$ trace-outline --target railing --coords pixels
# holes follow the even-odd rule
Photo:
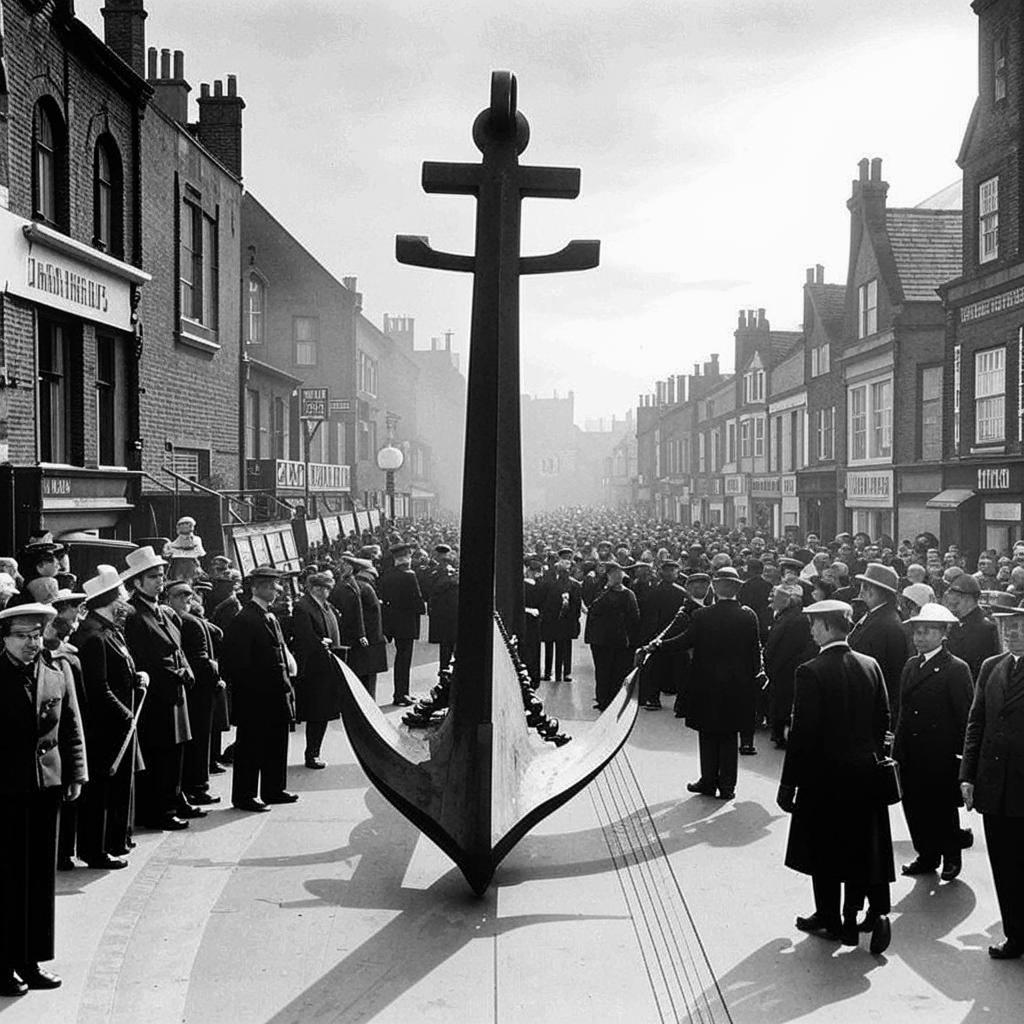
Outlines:
[[[226,522],[225,513],[229,516],[238,524],[244,524],[250,521],[256,508],[249,501],[208,487],[165,466],[160,466],[161,471],[174,479],[176,485],[171,487],[156,479],[146,471],[141,471],[143,475],[165,489],[177,494],[178,490],[177,484],[183,484],[192,490],[209,494],[215,497],[220,501],[221,515],[221,521]],[[232,507],[231,502],[236,502],[249,510],[249,519],[242,516]]]

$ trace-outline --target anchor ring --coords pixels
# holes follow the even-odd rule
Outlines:
[[[473,126],[473,140],[482,153],[490,146],[513,139],[517,154],[524,152],[529,140],[529,123],[517,109],[517,83],[515,75],[509,71],[493,71],[491,77],[490,106],[479,114]]]

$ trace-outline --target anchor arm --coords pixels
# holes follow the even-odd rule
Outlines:
[[[445,270],[464,272],[473,272],[475,268],[475,259],[471,256],[443,252],[435,250],[430,246],[428,238],[423,236],[397,235],[395,251],[397,261],[403,264]]]
[[[536,197],[574,199],[578,197],[580,189],[580,168],[549,167],[541,166],[520,166],[518,170],[518,184],[521,195],[525,197]]]
[[[426,161],[422,165],[421,183],[425,192],[430,193],[459,194],[476,195],[482,179],[482,166],[478,164]]]
[[[600,242],[595,240],[573,240],[557,252],[539,256],[521,257],[519,261],[519,275],[565,272],[591,269],[599,265]]]

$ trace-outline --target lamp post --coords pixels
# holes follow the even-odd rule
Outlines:
[[[385,486],[387,497],[389,520],[394,523],[395,515],[395,474],[402,466],[404,462],[404,454],[401,449],[395,446],[390,442],[378,451],[376,457],[378,468],[384,471],[386,475],[386,482]]]

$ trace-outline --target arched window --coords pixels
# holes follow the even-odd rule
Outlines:
[[[64,127],[58,111],[52,101],[42,99],[35,105],[33,123],[33,212],[35,217],[55,226],[65,227],[64,206],[65,189],[66,145]]]
[[[108,136],[103,136],[97,141],[94,159],[94,245],[115,256],[123,256],[123,191],[120,156],[114,141]]]
[[[247,332],[246,339],[248,344],[262,344],[265,339],[266,288],[262,279],[255,273],[250,273],[248,286],[247,325]]]

